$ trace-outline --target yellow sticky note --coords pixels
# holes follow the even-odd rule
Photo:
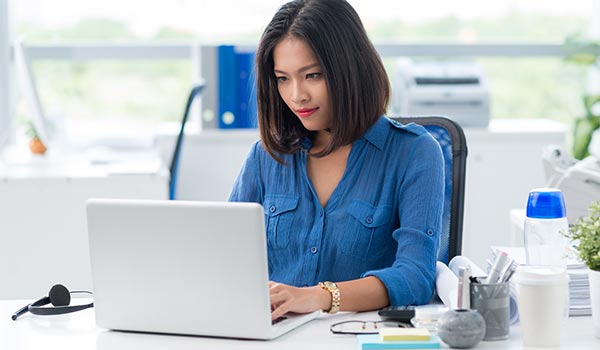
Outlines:
[[[379,331],[381,341],[388,341],[421,340],[430,340],[430,334],[428,329],[424,328],[381,328]]]

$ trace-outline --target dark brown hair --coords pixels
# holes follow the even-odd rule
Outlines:
[[[293,153],[301,148],[301,139],[307,136],[312,138],[315,133],[306,129],[280,96],[274,71],[273,50],[282,39],[291,36],[305,41],[313,51],[321,67],[331,101],[333,117],[331,128],[332,142],[315,156],[324,156],[343,146],[351,143],[362,136],[386,110],[390,96],[390,84],[382,62],[368,36],[356,11],[344,0],[296,0],[284,4],[274,16],[262,35],[257,52],[257,90],[259,127],[263,146],[274,159],[281,162],[280,154]]]

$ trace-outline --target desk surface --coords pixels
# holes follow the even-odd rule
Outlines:
[[[261,341],[241,340],[131,333],[110,331],[96,327],[93,310],[89,309],[73,314],[43,317],[26,314],[14,322],[10,318],[14,311],[26,304],[26,301],[9,300],[0,302],[0,349],[23,350],[23,349],[66,350],[74,349],[81,350],[93,349],[104,350],[137,349],[151,350],[156,349],[184,350],[201,349],[356,349],[355,337],[348,335],[334,335],[329,332],[329,324],[346,319],[375,320],[379,319],[375,312],[357,314],[351,313],[342,313],[335,315],[324,315],[291,332],[271,341]],[[594,338],[591,317],[571,317],[566,323],[563,336],[563,348],[574,349],[600,349],[600,339]],[[475,349],[522,349],[519,327],[511,327],[511,339],[505,341],[481,342]]]
[[[168,170],[156,151],[123,152],[90,151],[86,153],[52,153],[42,156],[36,156],[29,154],[13,157],[0,154],[0,177],[3,181],[29,179],[70,178],[82,179],[87,178],[100,178],[121,175],[144,175],[168,178]]]

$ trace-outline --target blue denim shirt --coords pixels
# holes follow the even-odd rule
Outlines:
[[[267,234],[270,280],[296,286],[311,286],[326,280],[338,282],[374,275],[383,282],[387,289],[391,305],[423,304],[430,300],[434,286],[436,256],[441,226],[444,190],[443,157],[438,143],[423,127],[413,124],[403,125],[382,116],[363,136],[352,144],[344,175],[332,194],[325,208],[321,206],[306,171],[307,155],[303,150],[283,157],[286,165],[279,164],[266,152],[259,140],[252,146],[231,193],[230,201],[257,202],[264,206]]]

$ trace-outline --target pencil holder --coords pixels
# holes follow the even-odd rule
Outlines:
[[[503,340],[509,338],[509,331],[510,327],[509,316],[509,307],[510,303],[509,294],[509,282],[494,284],[470,283],[471,308],[477,310],[484,318],[486,326],[486,331],[483,341]]]

